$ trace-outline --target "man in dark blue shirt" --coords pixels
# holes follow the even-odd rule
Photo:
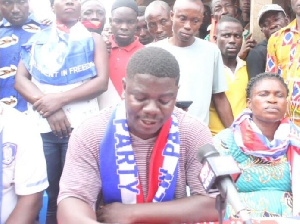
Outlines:
[[[43,27],[33,16],[29,14],[29,5],[28,0],[0,0],[0,9],[3,19],[0,23],[0,95],[0,100],[5,103],[17,109],[22,112],[27,111],[27,103],[23,97],[14,89],[15,77],[16,72],[17,68],[20,58],[20,53],[21,45],[25,44],[29,39],[32,35],[40,31]]]

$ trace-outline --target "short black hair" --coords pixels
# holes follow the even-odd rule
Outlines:
[[[217,25],[217,29],[218,31],[222,23],[226,22],[230,22],[240,24],[243,29],[243,26],[241,22],[237,19],[233,17],[225,15],[223,16],[222,16],[220,20],[219,20]]]
[[[148,74],[152,75],[156,77],[168,77],[176,79],[176,84],[178,84],[180,76],[180,72],[179,65],[176,59],[172,54],[165,50],[161,48],[157,47],[148,47],[141,49],[134,53],[130,60],[128,64],[127,71],[127,78],[133,78],[137,74]]]
[[[133,0],[115,0],[112,5],[111,12],[112,12],[116,9],[122,7],[126,7],[130,8],[136,12],[137,14],[138,12],[138,8],[137,3]]]
[[[138,6],[138,17],[141,17],[145,15],[146,6]]]
[[[268,79],[274,79],[280,81],[280,82],[285,88],[287,92],[287,96],[289,94],[289,90],[287,84],[285,83],[283,78],[278,74],[274,73],[264,72],[259,74],[254,77],[252,77],[248,83],[246,90],[246,97],[247,99],[251,97],[253,89],[257,84],[263,80]]]

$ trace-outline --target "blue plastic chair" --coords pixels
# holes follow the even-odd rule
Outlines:
[[[39,214],[39,220],[40,224],[46,224],[47,209],[48,205],[48,193],[47,195],[46,191],[44,191],[43,196],[43,204]]]

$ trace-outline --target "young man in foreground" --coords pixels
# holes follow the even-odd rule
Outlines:
[[[58,200],[58,218],[60,223],[96,223],[96,219],[101,222],[114,223],[158,223],[211,221],[217,219],[217,214],[214,208],[215,199],[203,195],[204,191],[198,177],[201,165],[196,158],[197,151],[202,145],[213,142],[209,129],[201,122],[180,109],[174,107],[176,101],[180,71],[179,66],[174,56],[161,48],[150,47],[138,51],[132,57],[128,64],[127,75],[123,82],[125,93],[125,100],[116,107],[112,107],[102,110],[99,115],[88,120],[73,132],[69,144],[65,166],[60,184],[60,194]],[[186,184],[190,187],[192,196],[187,197]]]

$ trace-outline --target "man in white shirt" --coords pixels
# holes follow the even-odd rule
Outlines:
[[[198,31],[202,23],[204,7],[201,0],[176,0],[171,16],[173,23],[173,36],[157,42],[152,45],[166,49],[174,55],[179,63],[181,75],[179,86],[178,101],[193,101],[193,103],[189,108],[187,112],[197,117],[208,125],[209,119],[209,107],[212,100],[222,123],[225,127],[229,127],[233,121],[233,117],[231,108],[225,93],[227,89],[221,53],[216,45],[195,37],[194,36]]]
[[[25,115],[10,107],[0,102],[0,149],[1,147],[0,160],[2,163],[0,167],[0,219],[1,223],[11,224],[26,223],[33,223],[37,216],[42,206],[42,198],[44,189],[48,188],[48,183],[45,159],[42,146],[42,141],[39,133]]]

